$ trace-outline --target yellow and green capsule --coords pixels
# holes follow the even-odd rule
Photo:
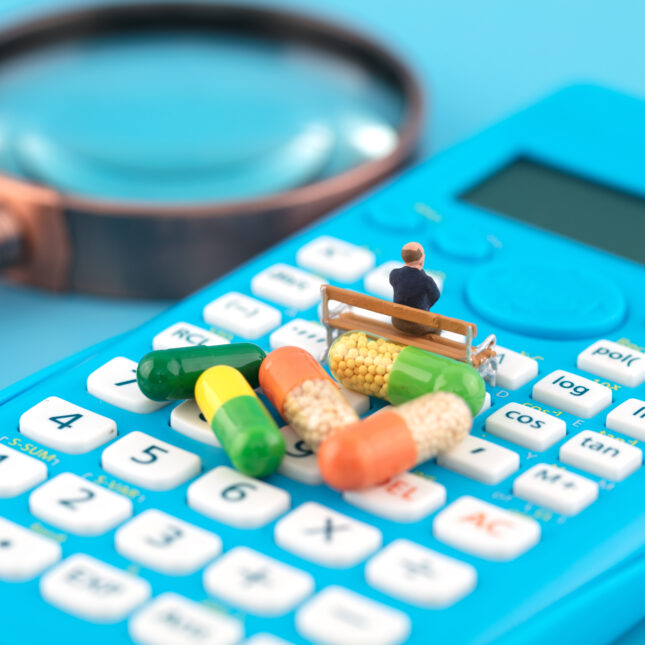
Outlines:
[[[241,372],[231,366],[219,365],[208,369],[201,374],[195,385],[195,398],[203,415],[210,425],[234,466],[240,471],[250,476],[257,477],[267,476],[276,470],[280,464],[285,452],[285,440],[274,420]]]

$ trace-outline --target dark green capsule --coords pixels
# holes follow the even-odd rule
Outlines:
[[[228,365],[240,371],[253,388],[257,387],[259,367],[266,355],[260,347],[251,343],[237,343],[213,346],[198,346],[154,351],[147,354],[140,360],[137,371],[137,382],[143,394],[152,400],[159,401],[193,398],[195,385],[199,377],[206,369],[218,365]]]

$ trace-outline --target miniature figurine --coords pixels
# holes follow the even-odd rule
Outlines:
[[[423,271],[425,255],[422,245],[416,242],[409,242],[403,246],[400,254],[406,266],[390,271],[389,281],[394,291],[393,302],[427,311],[436,303],[440,296],[439,290],[434,280]],[[413,335],[423,335],[438,331],[435,328],[397,318],[392,317],[392,325],[401,331]]]

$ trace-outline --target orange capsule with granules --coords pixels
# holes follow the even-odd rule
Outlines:
[[[338,386],[310,353],[303,349],[292,346],[286,346],[274,350],[263,360],[259,372],[259,382],[263,391],[274,406],[292,428],[313,450],[317,449],[321,441],[347,425],[355,423],[358,419],[357,414],[339,390]]]
[[[358,490],[380,484],[443,452],[451,449],[467,436],[472,426],[472,416],[469,407],[462,398],[450,392],[438,392],[427,394],[395,407],[389,407],[345,428],[323,441],[318,452],[318,463],[323,479],[329,486],[338,490]]]

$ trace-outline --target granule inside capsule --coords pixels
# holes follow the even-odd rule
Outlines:
[[[347,388],[369,395],[386,399],[389,377],[393,364],[401,350],[405,346],[381,338],[371,339],[363,332],[356,332],[345,333],[333,343],[329,351],[329,365],[334,377]]]
[[[358,415],[339,391],[335,384],[327,379],[309,379],[294,387],[285,398],[283,411],[285,416],[294,430],[315,451],[323,439],[346,426],[358,420]]]

